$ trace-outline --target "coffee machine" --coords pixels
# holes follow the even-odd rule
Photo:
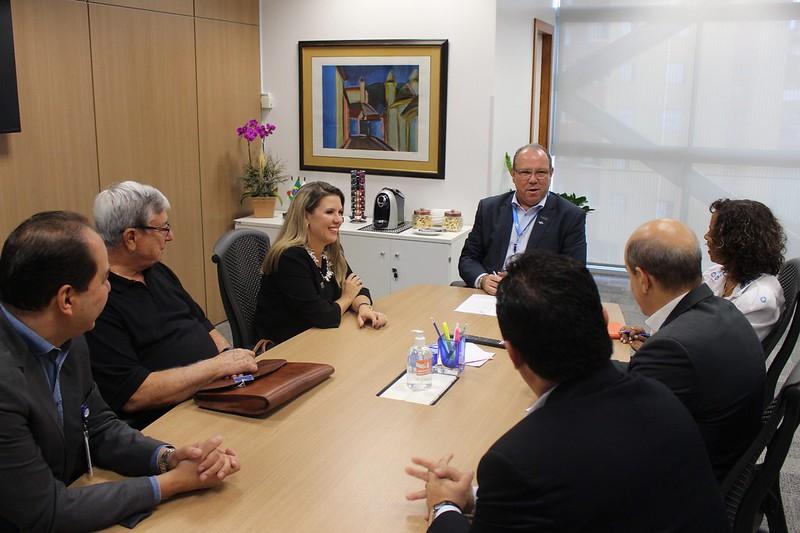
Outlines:
[[[404,215],[404,196],[398,189],[384,188],[376,195],[373,212],[373,224],[375,229],[396,229],[405,222]]]

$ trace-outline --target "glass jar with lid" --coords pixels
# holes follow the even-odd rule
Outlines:
[[[458,210],[449,210],[445,211],[442,226],[445,231],[449,231],[453,232],[460,231],[463,226],[463,220],[461,212]]]
[[[419,208],[414,210],[412,220],[412,224],[415,229],[427,229],[432,227],[432,218],[430,209],[423,208]]]

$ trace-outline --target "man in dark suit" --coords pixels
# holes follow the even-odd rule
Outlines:
[[[478,465],[478,486],[476,498],[471,487],[472,473],[463,473],[449,465],[450,455],[438,461],[418,458],[411,459],[419,467],[407,467],[408,474],[426,481],[426,489],[408,494],[409,499],[426,499],[432,518],[429,532],[559,531],[564,532],[719,532],[729,530],[722,503],[698,430],[687,411],[668,389],[656,381],[622,372],[610,362],[611,346],[596,285],[586,267],[573,259],[544,252],[530,252],[512,261],[497,293],[497,316],[510,360],[538,398],[521,421],[491,446]],[[463,514],[475,511],[472,526]]]
[[[0,531],[87,531],[108,527],[124,518],[129,525],[144,517],[160,501],[179,493],[214,486],[239,469],[235,454],[222,446],[220,437],[177,449],[144,436],[116,418],[103,401],[92,379],[87,345],[81,333],[92,328],[108,297],[108,261],[104,243],[81,215],[64,212],[48,212],[32,216],[9,235],[0,256],[0,452]],[[67,485],[88,471],[92,473],[92,465],[137,478],[70,489]]]
[[[514,156],[512,174],[515,190],[480,200],[476,214],[473,227],[465,243],[459,262],[459,273],[467,286],[481,289],[491,295],[495,294],[507,262],[515,254],[533,250],[545,250],[572,257],[581,262],[586,262],[585,212],[556,194],[549,192],[553,169],[551,155],[539,144],[529,144],[518,149]]]
[[[693,232],[677,220],[661,219],[642,224],[631,236],[626,246],[625,257],[632,292],[643,313],[649,317],[646,322],[652,335],[641,345],[642,328],[624,327],[631,334],[622,336],[623,342],[631,342],[638,351],[631,359],[628,372],[657,379],[669,387],[691,412],[700,429],[717,479],[721,481],[757,434],[762,411],[765,368],[763,352],[758,338],[749,322],[731,302],[715,296],[702,279],[700,247]]]

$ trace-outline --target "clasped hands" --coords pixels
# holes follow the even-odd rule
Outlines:
[[[209,488],[219,485],[229,476],[240,470],[240,464],[235,452],[231,449],[222,445],[223,440],[221,436],[217,435],[201,443],[195,443],[177,448],[168,460],[168,471],[158,476],[163,500],[180,493],[195,490]]]
[[[621,343],[630,345],[634,351],[638,351],[645,341],[647,337],[642,334],[646,333],[644,328],[637,326],[631,326],[625,325],[620,330],[620,341]]]
[[[425,489],[407,493],[405,498],[411,501],[426,499],[429,518],[434,505],[444,501],[451,501],[456,504],[466,513],[473,513],[475,502],[472,486],[472,480],[475,474],[470,471],[462,472],[449,465],[454,454],[450,453],[437,461],[418,457],[412,457],[411,462],[419,466],[407,466],[404,471],[409,475],[425,482]]]

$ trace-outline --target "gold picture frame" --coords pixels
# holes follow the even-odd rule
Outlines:
[[[363,41],[299,41],[300,117],[300,169],[342,172],[359,169],[375,174],[444,179],[448,41],[444,40],[367,40]]]

